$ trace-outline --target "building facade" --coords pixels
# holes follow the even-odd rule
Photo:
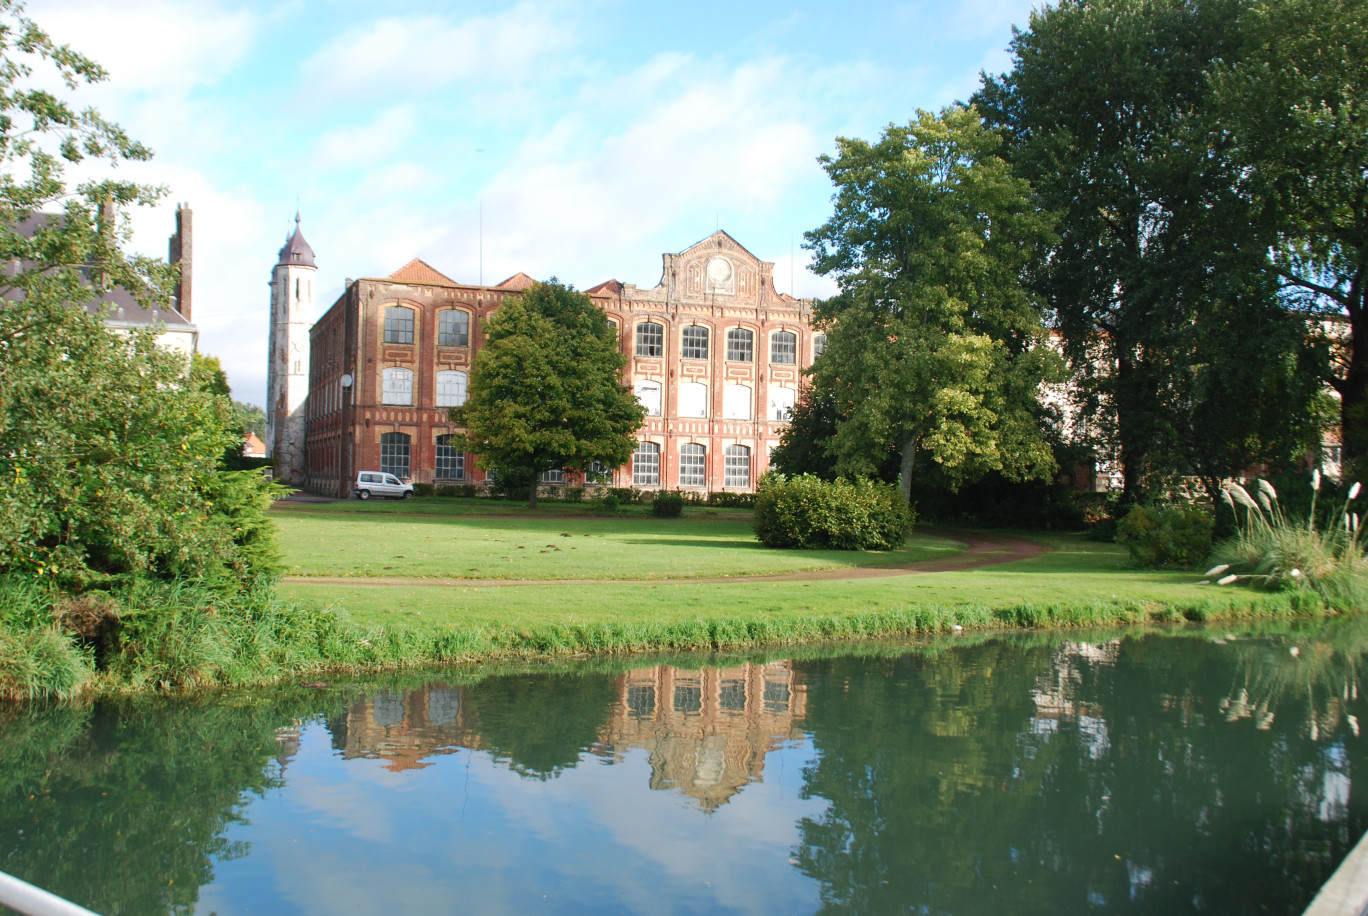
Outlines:
[[[624,468],[604,469],[613,485],[655,489],[751,491],[766,467],[798,395],[803,371],[821,350],[825,339],[810,327],[811,302],[776,292],[772,264],[758,259],[721,230],[682,252],[664,255],[661,281],[648,290],[610,280],[585,291],[616,327],[628,362],[627,379],[648,413],[633,460]],[[483,326],[490,313],[535,282],[521,273],[492,287],[457,283],[418,259],[385,278],[348,280],[343,294],[309,330],[302,472],[289,481],[321,495],[346,496],[358,471],[379,469],[416,482],[482,485],[487,481],[471,455],[457,452],[450,438],[461,430],[447,419],[448,408],[464,403],[471,364],[484,339]],[[281,362],[278,328],[295,322],[277,302],[278,277],[273,281],[271,385],[273,411],[281,378],[288,378],[293,354]],[[291,241],[287,242],[275,271],[289,267]],[[551,484],[569,482],[553,471],[543,480]]]

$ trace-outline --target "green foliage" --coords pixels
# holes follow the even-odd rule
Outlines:
[[[161,191],[121,181],[88,181],[69,190],[62,177],[65,162],[143,160],[151,154],[89,108],[79,113],[46,91],[27,87],[55,78],[71,88],[104,78],[101,68],[65,47],[58,47],[11,2],[0,4],[0,260],[17,266],[0,285],[6,304],[0,311],[0,524],[0,573],[41,577],[80,591],[120,577],[190,578],[225,587],[271,575],[262,501],[272,491],[262,482],[221,475],[217,465],[238,439],[230,430],[231,402],[218,360],[162,350],[151,329],[116,335],[91,311],[102,287],[123,287],[147,307],[166,308],[175,271],[163,263],[127,256],[120,249],[130,230],[120,207],[154,202]]]
[[[265,437],[266,417],[264,409],[255,405],[233,400],[232,405],[232,429],[244,436],[250,432],[264,441]]]
[[[767,477],[755,500],[755,530],[757,538],[767,546],[783,548],[830,548],[846,550],[891,550],[901,547],[913,529],[913,513],[893,486],[862,479],[825,481],[809,474],[789,479],[773,476]]]
[[[1141,502],[1179,473],[1199,475],[1214,501],[1221,480],[1261,461],[1281,465],[1315,438],[1312,405],[1325,348],[1306,348],[1308,326],[1285,308],[1279,277],[1267,267],[1266,203],[1246,183],[1250,171],[1233,157],[1228,119],[1214,102],[1206,75],[1213,66],[1242,59],[1245,0],[1065,0],[1032,12],[1029,28],[1014,34],[1012,72],[987,79],[974,100],[988,123],[1007,139],[1003,151],[1017,175],[1030,181],[1039,206],[1057,214],[1058,241],[1027,269],[1033,286],[1046,297],[1075,376],[1070,390],[1096,444],[1122,459],[1127,506]],[[1251,104],[1246,112],[1258,120],[1287,106]],[[1287,34],[1304,35],[1295,12],[1285,24]],[[1328,59],[1318,38],[1307,44]]]
[[[1321,482],[1318,473],[1312,480],[1312,501],[1304,519],[1285,513],[1273,485],[1260,479],[1257,500],[1237,483],[1226,484],[1222,500],[1239,519],[1238,533],[1218,543],[1211,557],[1217,565],[1207,572],[1208,578],[1219,576],[1218,584],[1227,585],[1242,581],[1272,589],[1309,590],[1317,594],[1331,607],[1344,611],[1368,608],[1368,553],[1360,542],[1360,515],[1353,510],[1361,488],[1356,482],[1335,505],[1327,524],[1318,522],[1317,504]]]
[[[756,501],[756,493],[751,493],[720,491],[713,491],[707,494],[706,505],[719,508],[752,508]]]
[[[1141,567],[1170,567],[1191,568],[1199,565],[1211,554],[1213,519],[1208,511],[1198,506],[1185,505],[1181,506],[1135,506],[1117,523],[1115,540],[1129,551],[1132,562]]]
[[[431,483],[426,483],[421,482],[413,484],[414,495],[418,497],[431,497],[436,495],[436,486]]]
[[[487,340],[474,361],[467,404],[451,410],[453,420],[466,426],[462,447],[475,454],[482,469],[520,469],[527,474],[529,504],[536,507],[536,487],[530,484],[551,468],[583,473],[596,461],[615,468],[628,461],[636,445],[635,433],[644,419],[644,409],[621,379],[627,361],[618,348],[616,331],[588,297],[552,280],[529,287],[520,298],[510,299],[487,321]]]
[[[585,488],[582,486],[570,486],[565,489],[565,498],[567,502],[574,503],[579,503],[583,502],[585,494]]]
[[[914,483],[911,500],[921,520],[980,527],[1037,530],[1078,530],[1099,517],[1099,495],[1076,489],[1073,474],[1076,465],[1089,460],[1077,450],[1055,444],[1053,454],[1060,471],[1051,479],[1014,480],[999,472],[989,472],[973,482],[958,484],[933,463],[929,464]]]
[[[1046,345],[1041,301],[1021,282],[1027,265],[1051,240],[1051,218],[1034,204],[1027,183],[1013,175],[998,153],[1000,137],[985,129],[976,110],[953,105],[937,116],[923,111],[907,126],[889,126],[878,143],[839,138],[839,156],[821,159],[836,188],[835,212],[824,225],[806,235],[816,273],[836,277],[841,292],[816,306],[816,324],[828,330],[827,351],[813,367],[816,407],[834,411],[835,431],[825,447],[839,474],[867,476],[880,470],[892,452],[901,455],[900,481],[904,499],[909,495],[916,454],[923,451],[958,480],[971,480],[992,469],[1016,478],[1041,477],[1054,469],[1041,429],[1039,395],[1042,382],[1057,379],[1058,360]]]
[[[532,484],[534,476],[529,469],[518,467],[490,468],[489,485],[490,494],[497,498],[516,501],[528,500],[533,489]]]
[[[1238,51],[1214,63],[1210,77],[1214,101],[1233,161],[1240,168],[1241,192],[1264,205],[1271,233],[1263,246],[1272,252],[1270,272],[1284,290],[1285,300],[1315,314],[1335,316],[1323,330],[1337,355],[1326,378],[1340,396],[1340,424],[1346,459],[1351,463],[1368,454],[1368,349],[1359,335],[1368,311],[1368,244],[1368,201],[1363,192],[1364,175],[1368,173],[1368,110],[1363,101],[1368,78],[1368,9],[1361,3],[1342,0],[1255,0],[1240,5]]]
[[[614,490],[614,488],[608,488],[601,493],[598,500],[598,506],[601,511],[609,513],[615,513],[619,511],[622,505],[622,501],[620,497]]]
[[[681,516],[685,500],[682,492],[661,490],[655,493],[652,502],[652,515],[661,518],[676,518]]]

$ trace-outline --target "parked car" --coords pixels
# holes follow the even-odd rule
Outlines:
[[[365,501],[373,496],[408,499],[414,495],[413,486],[390,474],[376,471],[361,471],[351,491],[358,498]]]

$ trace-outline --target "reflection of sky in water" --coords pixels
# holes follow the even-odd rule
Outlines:
[[[286,767],[284,788],[247,804],[244,823],[231,827],[228,838],[252,843],[249,856],[215,864],[216,882],[202,889],[199,911],[221,914],[302,913],[308,914],[584,912],[811,912],[819,906],[817,882],[800,877],[788,862],[801,818],[820,815],[822,802],[801,800],[802,770],[812,757],[807,742],[786,745],[767,755],[763,776],[710,815],[677,793],[649,790],[650,768],[646,751],[627,749],[617,762],[585,755],[578,766],[546,781],[523,778],[479,751],[429,757],[430,767],[393,772],[381,760],[341,759],[322,723],[310,723],[301,732],[299,750]]]

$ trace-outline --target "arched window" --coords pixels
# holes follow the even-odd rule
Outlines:
[[[633,456],[633,486],[658,486],[660,471],[660,446],[652,442],[640,442]]]
[[[635,354],[639,357],[659,357],[663,355],[663,326],[649,321],[636,325],[636,339]]]
[[[404,433],[393,432],[381,434],[381,446],[380,469],[383,473],[391,474],[401,479],[407,479],[410,475],[410,436]]]
[[[726,385],[723,391],[723,419],[730,419],[747,420],[751,419],[751,400],[752,390],[749,386],[737,385]]]
[[[747,446],[736,445],[726,446],[724,453],[724,487],[748,487],[750,483],[750,450]]]
[[[661,416],[661,387],[659,382],[647,380],[635,382],[634,387],[635,395],[645,409],[648,416]]]
[[[826,351],[827,341],[827,335],[819,333],[813,335],[812,339],[813,355],[814,359],[821,356]]]
[[[785,387],[771,387],[769,391],[769,405],[768,418],[775,421],[788,421],[791,417],[795,401],[796,393],[794,389]]]
[[[398,306],[393,306],[385,308],[384,319],[384,343],[410,344],[414,343],[414,310],[406,307]]]
[[[770,360],[771,364],[790,365],[795,365],[797,360],[797,337],[794,333],[780,331],[775,333],[771,337],[771,347]]]
[[[438,346],[466,347],[469,343],[469,314],[465,311],[453,309],[447,309],[439,312],[438,329]]]
[[[696,382],[683,382],[678,385],[678,416],[685,418],[706,418],[708,414],[708,385]]]
[[[410,369],[398,368],[385,368],[382,374],[383,385],[382,396],[382,404],[389,405],[412,405],[413,373]]]
[[[452,444],[453,435],[439,435],[436,440],[436,463],[434,476],[439,479],[463,480],[465,476],[465,455]]]
[[[682,358],[689,359],[708,359],[709,328],[698,326],[690,326],[684,328],[682,332]]]
[[[679,485],[687,487],[701,487],[706,486],[706,449],[702,444],[688,443],[681,446],[680,453],[680,472]]]
[[[451,407],[460,406],[465,403],[467,395],[467,374],[462,371],[441,371],[436,374],[436,407]]]
[[[739,328],[732,328],[727,331],[727,337],[726,360],[736,362],[753,362],[754,347],[753,342],[753,334],[750,330]]]

